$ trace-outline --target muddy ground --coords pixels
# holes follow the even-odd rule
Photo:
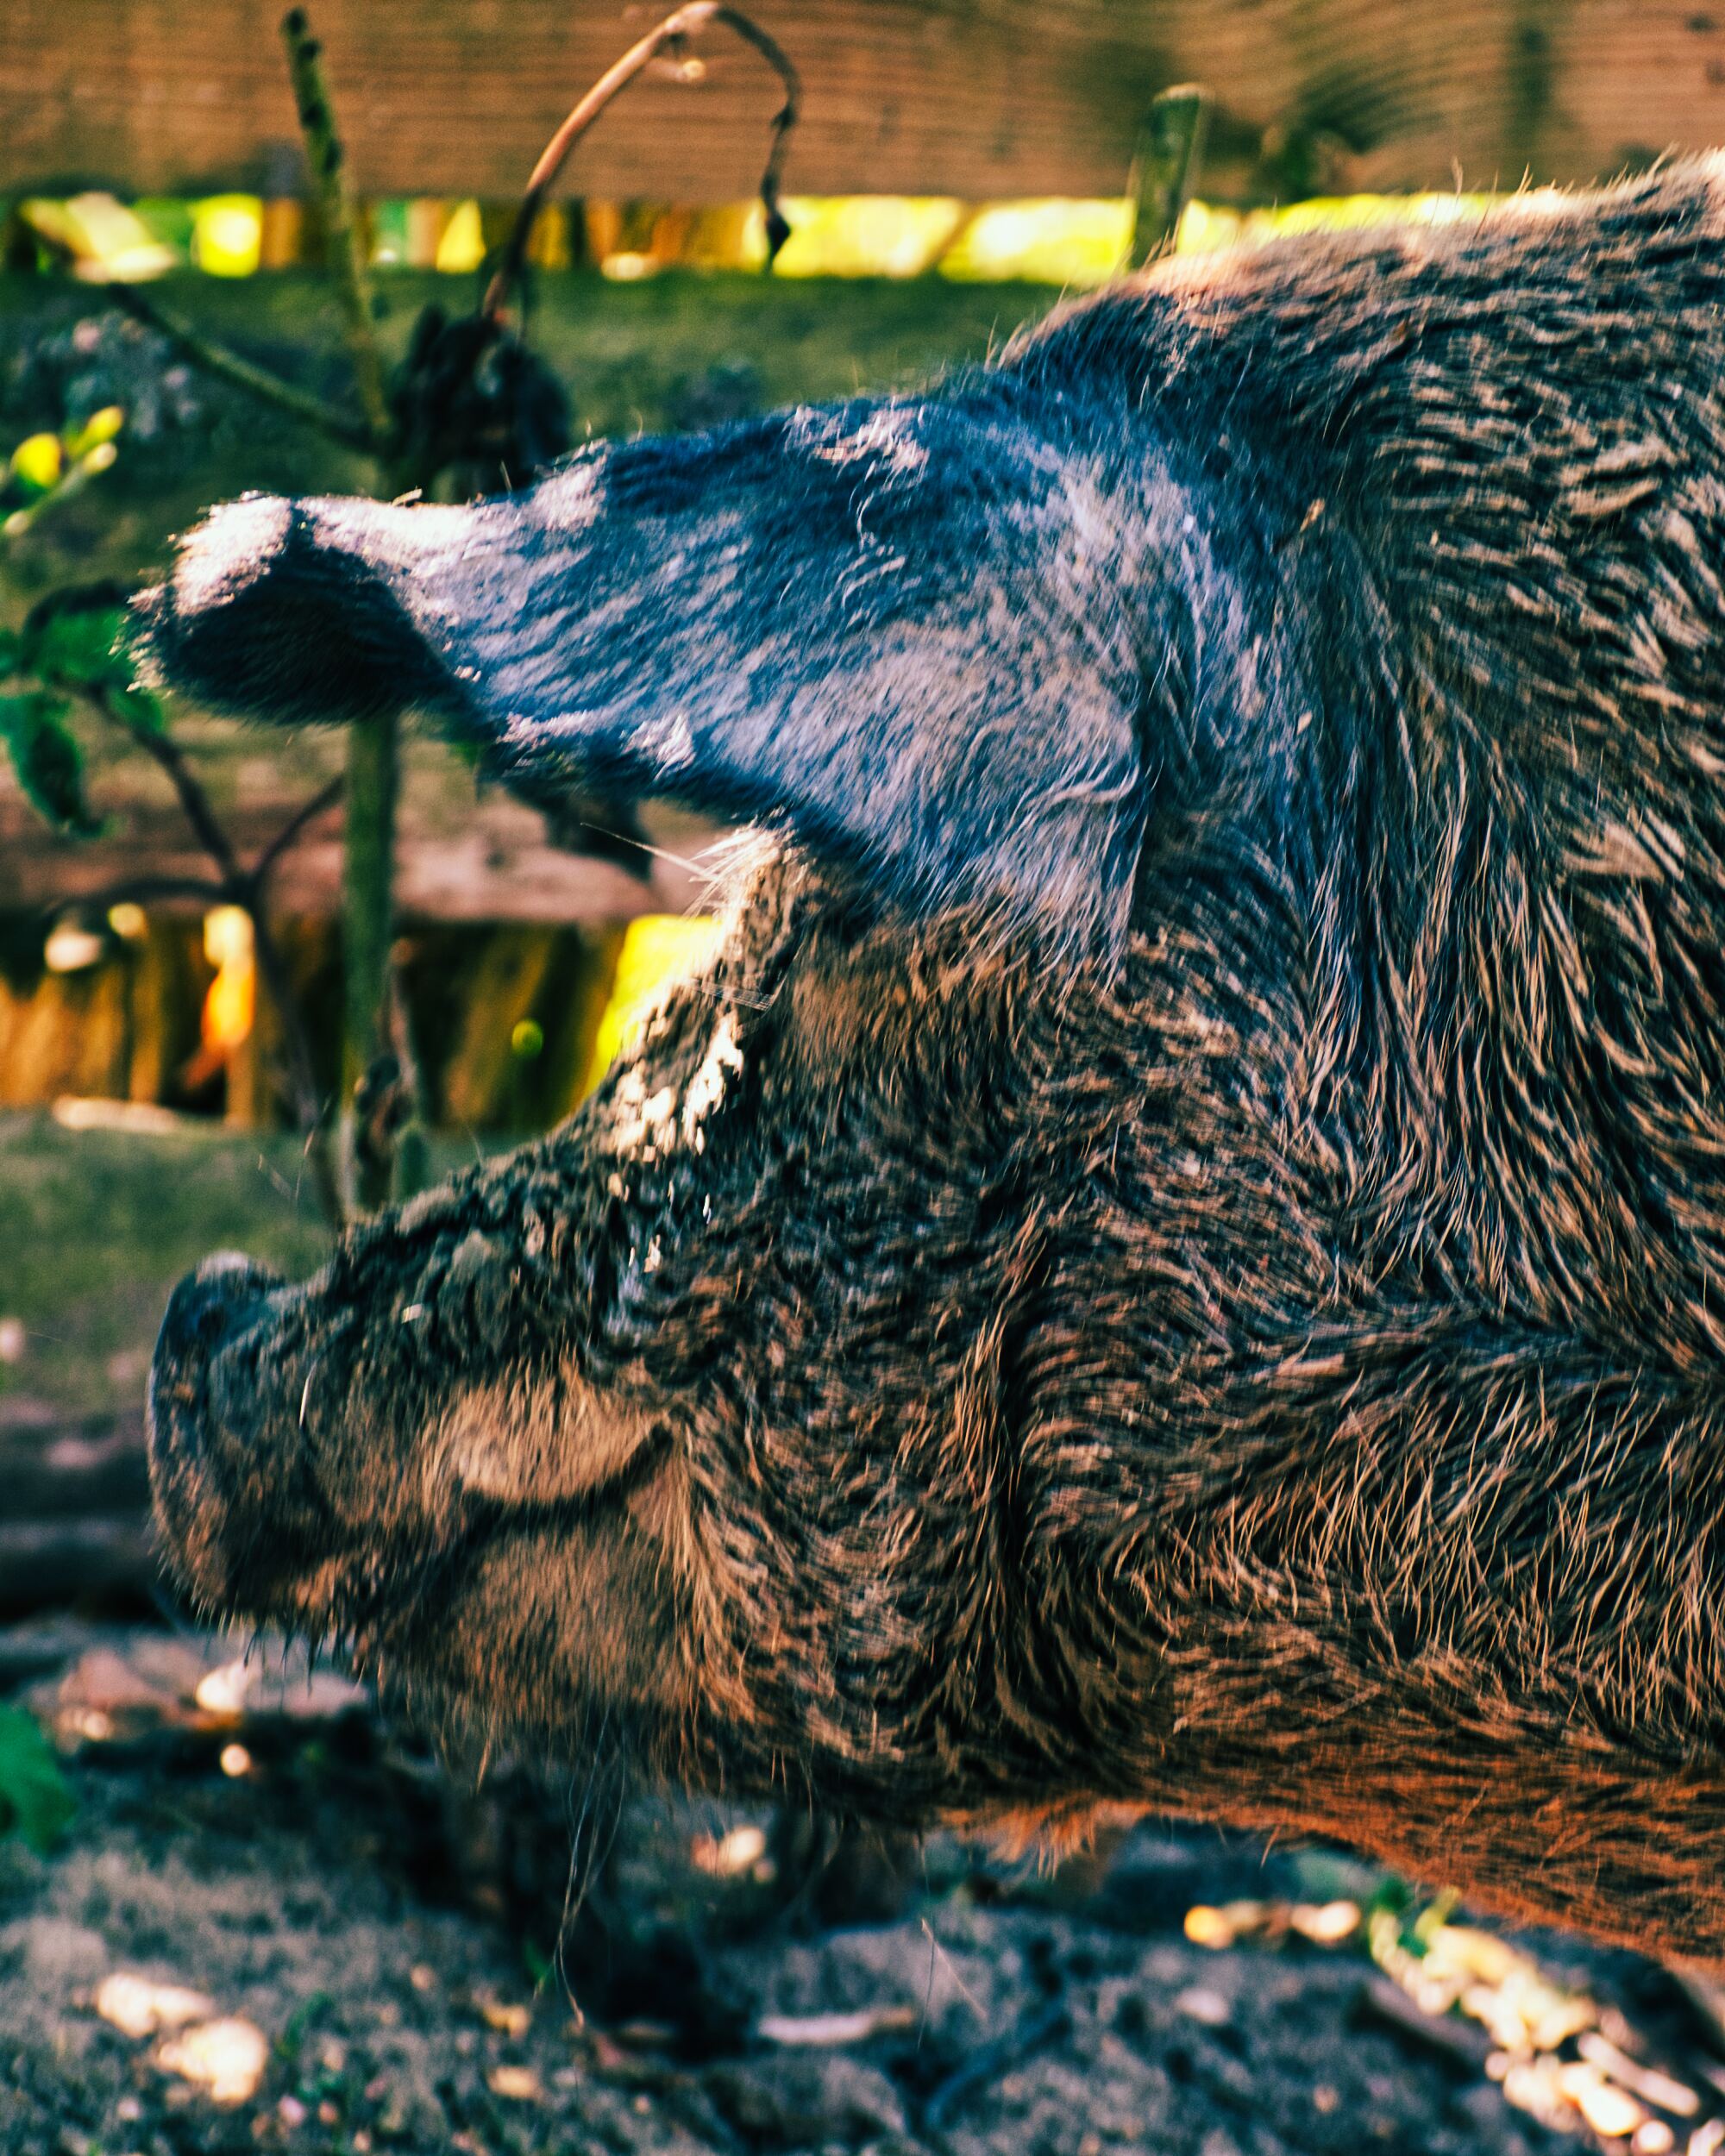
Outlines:
[[[1500,2156],[1556,2148],[1716,2149],[1722,2074],[1690,2005],[1666,1973],[1635,1958],[1544,1936],[1490,1965],[1491,1941],[1450,1927],[1492,1979],[1471,2010],[1426,2011],[1367,1952],[1364,1927],[1326,1946],[1301,1938],[1288,1917],[1333,1933],[1338,1903],[1386,1908],[1394,1884],[1333,1852],[1261,1849],[1205,1830],[1139,1826],[1111,1856],[1051,1871],[940,1838],[904,1852],[845,1840],[823,1865],[805,1823],[638,1800],[624,1815],[574,1927],[563,1927],[569,1821],[589,1810],[587,1782],[539,1783],[505,1768],[479,1793],[330,1680],[260,1680],[239,1712],[202,1682],[234,1644],[60,1623],[0,1632],[0,1684],[57,1734],[76,1808],[61,1841],[45,1854],[0,1839],[0,2147],[35,2156],[168,2156],[192,2151],[732,2152],[768,2150],[1275,2156],[1380,2150]],[[1602,2087],[1588,2048],[1629,2078],[1662,2069],[1668,2103],[1592,2103],[1609,2144],[1564,2099],[1562,2134],[1507,2101],[1502,2084]],[[1544,2060],[1515,2065],[1477,2015],[1500,2010],[1519,1984],[1562,2009]],[[238,2043],[240,2089],[211,2090],[207,2055]],[[1258,1934],[1219,1951],[1194,1941],[1243,1923]],[[1389,1925],[1418,1950],[1417,1902]],[[1201,1911],[1246,1897],[1263,1906],[1207,1921]],[[149,2027],[149,2003],[166,1999],[168,2027]],[[201,1994],[188,2009],[155,1985]]]

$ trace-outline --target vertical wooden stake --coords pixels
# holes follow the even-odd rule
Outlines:
[[[1136,214],[1127,254],[1127,266],[1136,270],[1173,245],[1201,165],[1212,100],[1207,89],[1188,84],[1166,89],[1155,98],[1141,128],[1128,185]]]
[[[391,429],[382,363],[376,340],[363,221],[356,210],[348,177],[344,150],[335,121],[322,64],[321,47],[312,34],[304,9],[296,5],[283,17],[282,26],[298,119],[315,185],[328,260],[341,298],[346,337],[363,411],[379,454],[385,453]]]
[[[392,717],[354,724],[348,740],[342,922],[344,987],[343,1099],[346,1104],[390,1051],[390,954],[393,932],[393,861],[398,755],[398,722]],[[373,450],[389,477],[392,421],[373,319],[363,221],[356,210],[317,41],[303,7],[294,6],[281,22],[299,122],[317,191],[329,266],[340,295],[350,358]],[[373,1211],[391,1195],[392,1148],[373,1144],[351,1104],[343,1114],[345,1196],[350,1208]]]
[[[354,723],[348,730],[342,915],[344,1021],[342,1100],[351,1104],[360,1084],[389,1051],[390,956],[393,932],[392,869],[398,758],[398,724],[393,717]],[[348,1203],[362,1211],[373,1211],[390,1196],[391,1155],[368,1143],[350,1107],[344,1118],[344,1167]]]

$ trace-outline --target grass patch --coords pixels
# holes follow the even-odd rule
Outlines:
[[[134,1409],[140,1403],[154,1336],[173,1283],[211,1250],[234,1247],[297,1277],[316,1269],[330,1248],[293,1137],[229,1132],[216,1125],[160,1137],[64,1129],[45,1115],[0,1116],[0,1317],[22,1327],[22,1346],[14,1361],[0,1362],[0,1393],[27,1394],[75,1414]],[[454,1143],[441,1150],[440,1173],[473,1154]]]

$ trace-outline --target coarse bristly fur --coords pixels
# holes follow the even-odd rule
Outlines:
[[[592,1102],[555,1135],[356,1228],[305,1285],[218,1262],[178,1292],[152,1380],[156,1490],[174,1564],[210,1602],[339,1634],[409,1694],[569,1754],[601,1718],[648,1768],[740,1791],[786,1785],[878,1819],[1073,1817],[1113,1802],[1336,1835],[1502,1908],[1704,1959],[1725,1956],[1725,162],[1701,161],[1599,195],[1526,200],[1441,229],[1386,229],[1157,268],[932,390],[586,453],[524,498],[457,510],[252,502],[217,514],[146,610],[160,668],[207,698],[287,720],[422,705],[538,798],[590,778],[762,818],[767,835],[709,971],[671,995]]]

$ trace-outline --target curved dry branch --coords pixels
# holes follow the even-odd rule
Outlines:
[[[602,112],[662,50],[718,25],[727,28],[761,53],[778,75],[785,91],[784,103],[774,119],[772,141],[758,191],[767,213],[769,260],[788,235],[779,205],[780,177],[788,138],[799,118],[801,92],[797,70],[775,40],[743,11],[719,0],[688,0],[628,50],[581,97],[551,138],[530,176],[514,224],[480,308],[483,317],[495,323],[505,318],[513,287],[518,283],[534,225],[548,195],[576,143]]]
[[[170,781],[187,823],[218,873],[208,882],[195,879],[149,879],[156,896],[192,896],[205,903],[237,905],[253,924],[254,951],[259,974],[282,1022],[295,1120],[306,1141],[307,1156],[324,1217],[338,1231],[345,1220],[345,1210],[327,1140],[327,1116],[318,1094],[310,1036],[284,955],[269,923],[267,908],[267,883],[273,868],[315,818],[340,798],[345,781],[333,779],[301,806],[264,849],[249,870],[240,860],[201,782],[172,737],[133,719],[116,697],[97,695],[96,709],[154,761]],[[142,904],[141,883],[123,891],[116,886],[107,902],[129,895]]]
[[[254,884],[261,887],[281,857],[291,849],[304,831],[318,817],[340,801],[345,790],[345,777],[337,775],[304,804],[261,851],[249,873]]]

